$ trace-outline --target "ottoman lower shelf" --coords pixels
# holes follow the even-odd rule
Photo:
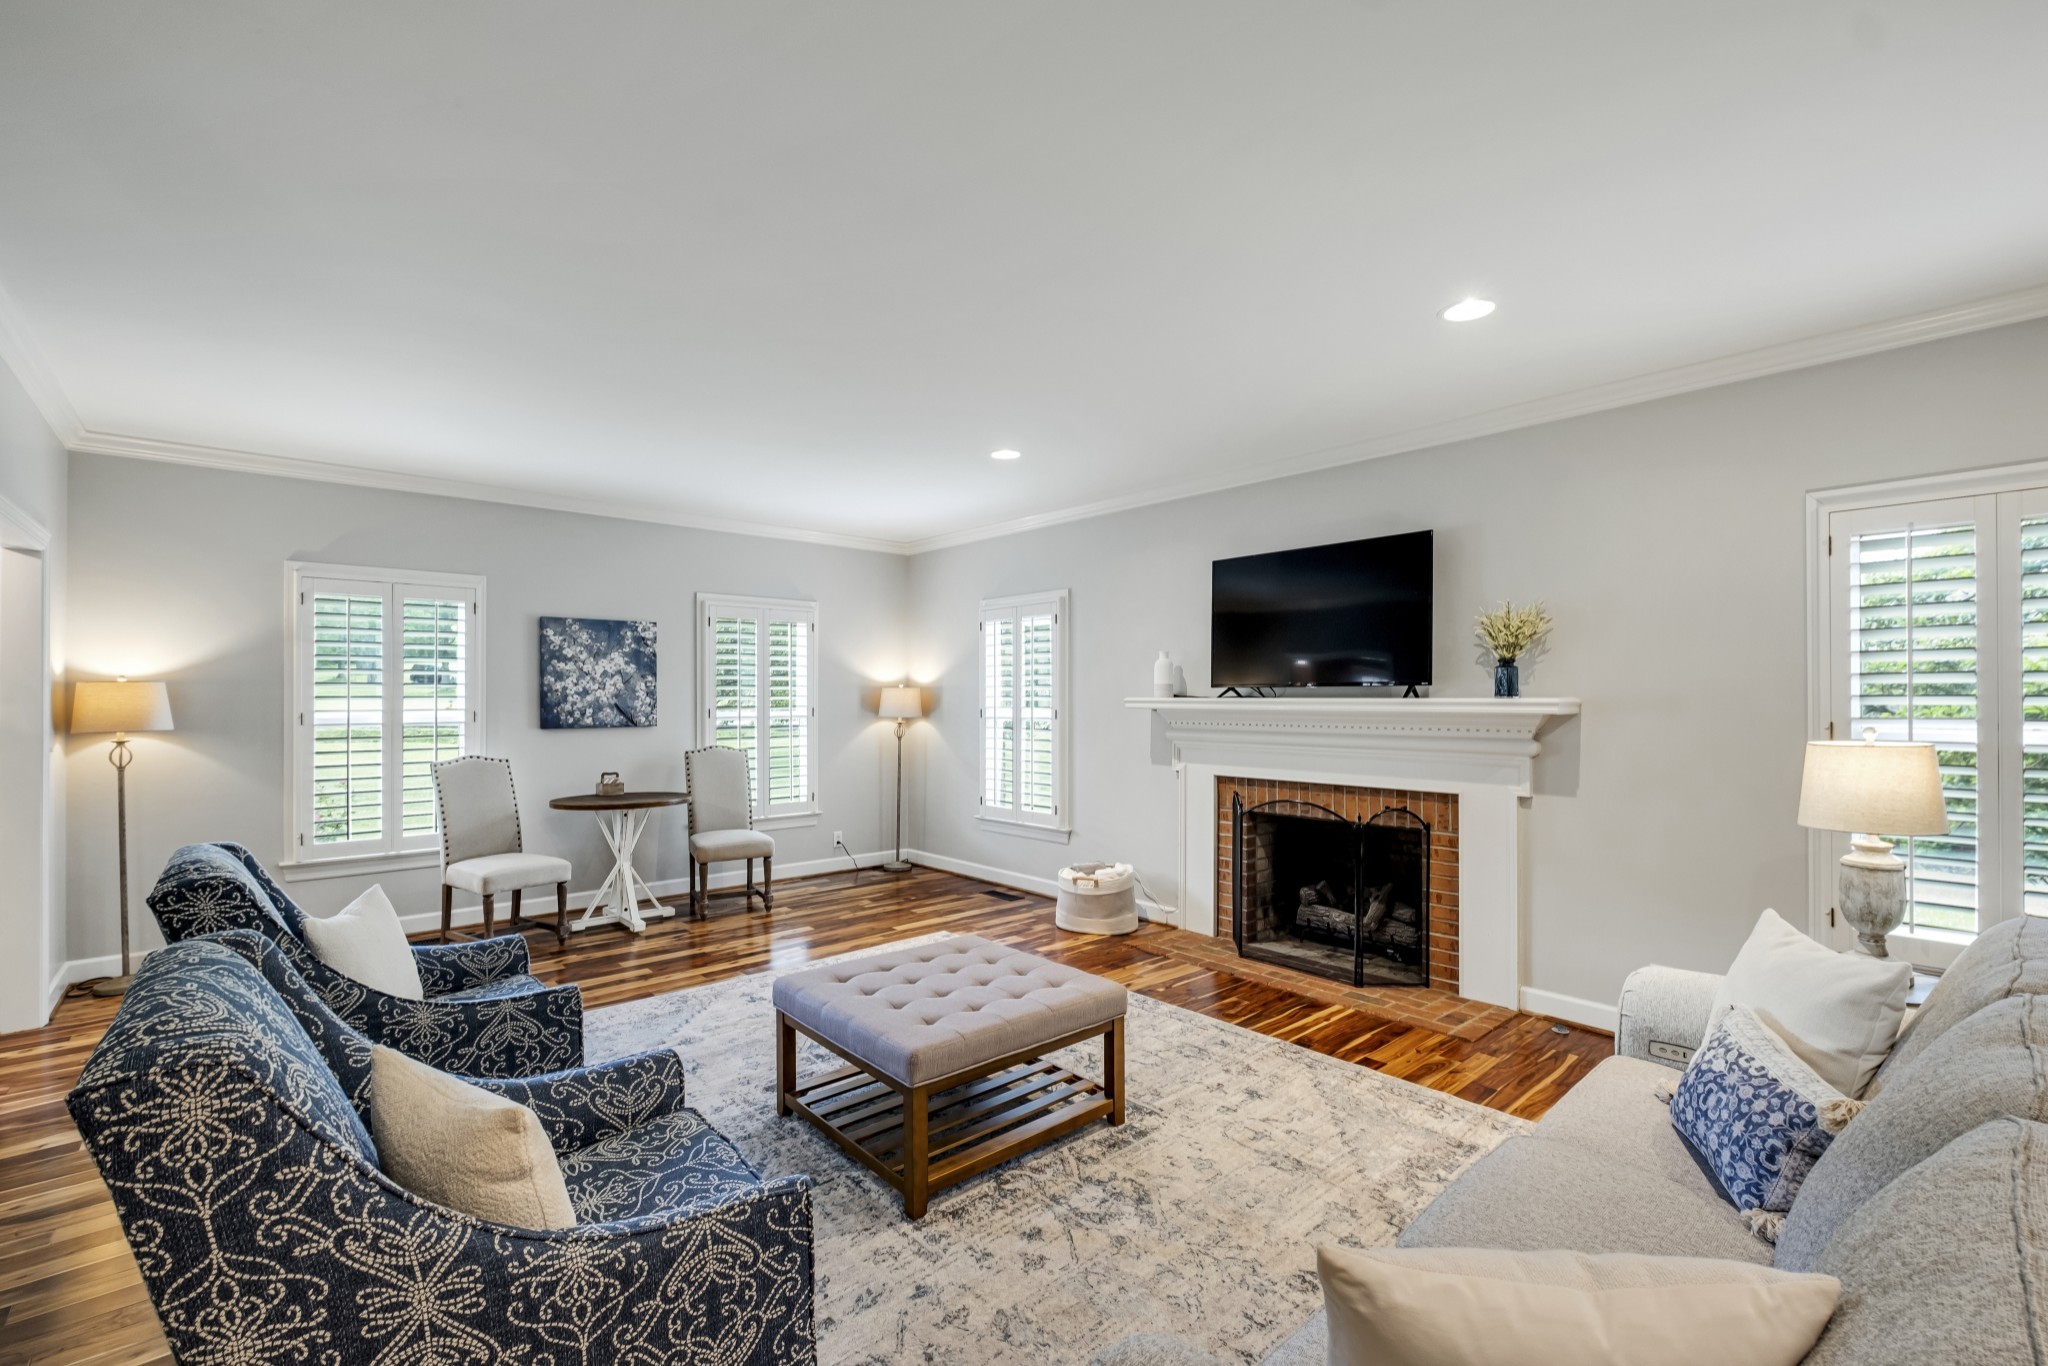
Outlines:
[[[995,1059],[968,1071],[912,1087],[879,1075],[830,1040],[823,1039],[777,1011],[778,1114],[800,1114],[902,1194],[907,1217],[922,1218],[930,1195],[1101,1118],[1116,1126],[1124,1122],[1124,1019],[1036,1045],[1030,1052]],[[1080,1076],[1039,1056],[1095,1038],[1104,1041],[1104,1076],[1100,1081]],[[802,1082],[796,1076],[796,1035],[802,1032],[850,1064]]]

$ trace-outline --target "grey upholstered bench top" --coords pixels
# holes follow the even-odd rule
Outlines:
[[[774,982],[773,1006],[809,1032],[840,1047],[874,1070],[904,1085],[915,1086],[1108,1023],[1126,1014],[1126,991],[1119,984],[978,937],[954,936],[942,941],[791,974]]]

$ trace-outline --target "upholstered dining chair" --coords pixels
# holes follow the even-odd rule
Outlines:
[[[771,836],[753,829],[748,754],[725,746],[691,750],[685,755],[689,798],[689,844],[692,872],[692,910],[699,915],[705,914],[711,863],[722,861],[746,860],[748,899],[759,894],[764,910],[773,910],[772,867],[775,844]],[[762,859],[762,886],[755,889],[754,859]]]
[[[505,891],[512,894],[508,929],[521,930],[521,900],[524,887],[555,883],[557,907],[554,931],[559,943],[566,941],[570,863],[564,858],[525,852],[510,761],[474,755],[435,764],[434,774],[444,855],[441,895],[441,939],[446,943],[451,933],[453,891],[459,888],[481,896],[484,937],[493,933],[495,896]]]

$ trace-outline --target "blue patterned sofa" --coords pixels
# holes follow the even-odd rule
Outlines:
[[[698,1362],[734,1366],[814,1362],[812,1213],[809,1177],[757,1178],[730,1144],[683,1104],[682,1066],[672,1053],[654,1053],[525,1080],[479,1081],[532,1106],[551,1136],[582,1225],[541,1232],[488,1224],[417,1198],[381,1174],[369,1123],[368,1042],[308,993],[290,1008],[261,971],[227,944],[199,938],[149,956],[67,1102],[110,1191],[174,1354],[184,1361]],[[317,1041],[299,1021],[319,1019]]]
[[[518,934],[452,945],[414,946],[413,953],[427,999],[415,1000],[387,995],[334,971],[319,960],[302,936],[303,912],[242,845],[231,843],[188,844],[174,852],[147,900],[169,944],[226,930],[253,930],[276,942],[296,969],[342,1019],[363,1035],[446,1070],[484,1076],[518,1077],[576,1066],[583,1061],[581,995],[574,985],[548,987],[531,976],[527,943]]]

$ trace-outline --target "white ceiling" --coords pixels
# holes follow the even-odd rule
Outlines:
[[[564,5],[554,0],[357,0],[344,4],[11,0],[0,13],[0,271],[16,353],[45,372],[44,407],[75,411],[81,447],[175,453],[175,443],[478,484],[682,519],[727,519],[900,544],[1423,443],[1400,436],[1559,394],[2048,283],[2048,3],[1748,1],[1685,5],[1625,0],[1090,0]],[[1470,292],[1499,300],[1493,319],[1450,326],[1434,314]]]

